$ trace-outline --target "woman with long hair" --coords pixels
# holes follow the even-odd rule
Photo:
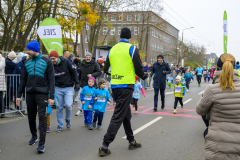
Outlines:
[[[209,114],[210,116],[208,131],[207,135],[205,137],[205,159],[208,160],[216,159],[227,160],[235,160],[240,159],[240,124],[240,81],[238,77],[238,72],[234,69],[235,59],[231,54],[223,54],[219,59],[217,65],[220,70],[215,72],[213,79],[213,84],[208,85],[206,89],[203,94],[203,96],[198,103],[196,110],[198,114],[203,116]]]

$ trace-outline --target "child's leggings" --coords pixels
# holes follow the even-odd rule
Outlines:
[[[132,98],[133,105],[135,106],[135,111],[138,111],[138,99]]]
[[[47,127],[50,127],[50,114],[46,114],[47,123]]]
[[[175,110],[177,107],[178,101],[179,101],[181,106],[183,106],[182,98],[183,99],[182,97],[175,97],[174,108]]]
[[[168,83],[168,84],[168,85],[170,89],[172,84],[170,83]]]

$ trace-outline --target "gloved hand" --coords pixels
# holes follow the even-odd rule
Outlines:
[[[74,89],[76,92],[80,90],[80,85],[79,84],[75,84],[75,88]]]
[[[182,93],[183,97],[185,94],[186,93]]]
[[[145,73],[142,79],[143,80],[147,79],[149,77],[147,73]]]

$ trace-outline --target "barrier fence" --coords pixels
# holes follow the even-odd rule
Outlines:
[[[26,91],[24,91],[24,93],[21,98],[20,108],[16,103],[17,93],[19,87],[21,76],[20,74],[10,74],[8,75],[0,75],[0,115],[2,116],[6,114],[16,113],[20,113],[21,115],[25,117],[24,114],[27,114],[27,107],[25,99],[26,97]]]

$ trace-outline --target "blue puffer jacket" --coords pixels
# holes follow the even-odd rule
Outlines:
[[[235,68],[236,70],[240,69],[240,65],[236,65]]]
[[[153,79],[154,81],[153,88],[158,89],[165,89],[166,87],[166,75],[171,73],[170,67],[169,67],[168,63],[163,60],[163,62],[164,63],[160,64],[157,62],[156,61],[153,65],[153,71],[151,73],[151,77],[154,73],[154,77]],[[165,74],[163,72],[164,70]]]
[[[27,56],[24,56],[21,61],[17,64],[13,73],[14,74],[21,75],[22,73],[24,63],[26,60]],[[11,87],[16,88],[20,87],[19,86],[20,80],[20,76],[14,76],[16,77],[12,77],[11,86]]]
[[[13,74],[15,67],[16,67],[16,63],[12,62],[10,59],[6,58],[5,61],[5,74]]]

